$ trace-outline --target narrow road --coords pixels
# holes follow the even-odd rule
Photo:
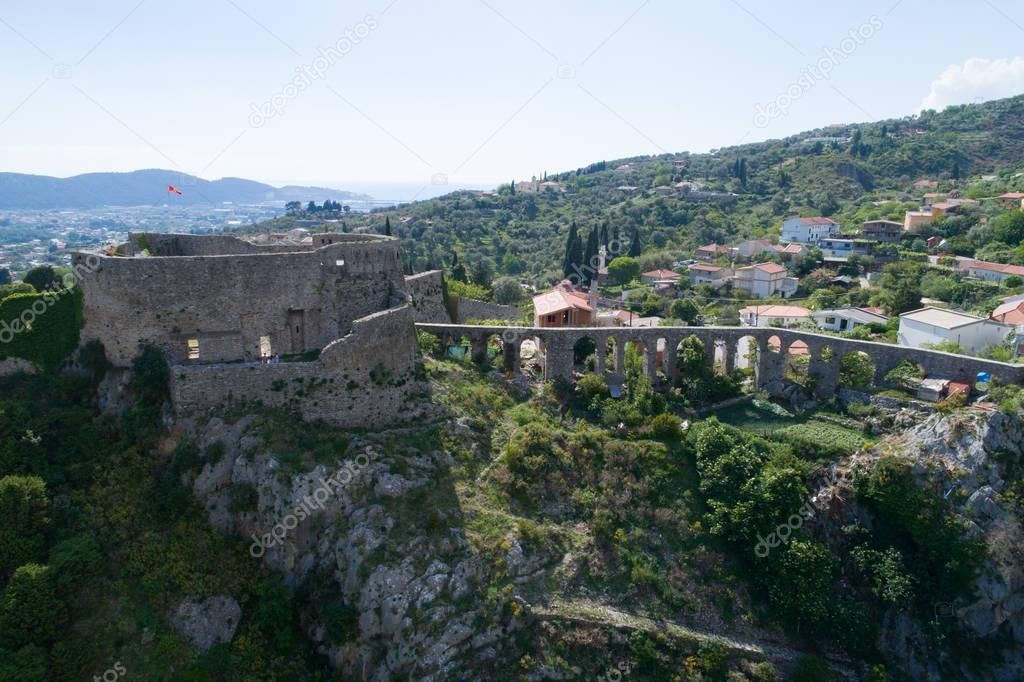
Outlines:
[[[651,633],[658,633],[674,638],[702,643],[717,642],[739,654],[752,658],[791,663],[807,653],[778,644],[733,637],[714,632],[694,628],[673,622],[627,612],[610,606],[587,600],[566,600],[556,599],[549,605],[532,605],[531,609],[534,615],[543,620],[561,620],[589,624],[599,624],[626,630],[635,630]],[[826,656],[836,672],[851,680],[856,680],[856,674],[845,659]]]

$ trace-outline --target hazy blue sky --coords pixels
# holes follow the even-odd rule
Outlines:
[[[710,148],[780,136],[833,123],[908,115],[922,108],[1021,93],[1024,86],[1024,6],[1011,0],[814,2],[621,0],[615,2],[466,0],[345,2],[258,0],[106,0],[101,3],[42,0],[0,4],[0,170],[65,175],[91,171],[168,167],[211,178],[233,175],[277,183],[313,183],[345,188],[376,188],[393,183],[435,191],[444,174],[451,185],[488,185],[631,155]],[[832,72],[806,71],[815,64]]]

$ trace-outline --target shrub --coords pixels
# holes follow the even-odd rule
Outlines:
[[[80,331],[83,323],[81,291],[76,287],[68,292],[51,292],[31,294],[13,294],[0,302],[0,360],[10,357],[22,358],[51,372],[60,367],[79,345]]]
[[[788,679],[792,682],[827,682],[833,679],[833,673],[831,668],[825,660],[808,654],[800,657],[790,671]]]
[[[682,425],[679,417],[672,414],[664,413],[654,417],[651,421],[650,426],[652,434],[657,438],[662,440],[671,441],[678,440],[681,434]]]
[[[58,598],[49,569],[45,566],[37,564],[25,564],[15,571],[0,601],[0,645],[15,649],[31,643],[47,644],[57,639],[67,620],[65,604]]]
[[[48,565],[52,572],[55,586],[63,598],[68,599],[76,590],[85,586],[101,572],[102,557],[98,543],[93,535],[88,533],[70,538],[59,543],[52,548]]]
[[[604,378],[595,374],[585,374],[577,383],[578,388],[588,405],[596,398],[602,399],[608,397],[608,389],[607,384]]]
[[[38,292],[60,289],[63,284],[62,279],[57,273],[52,266],[46,265],[33,268],[23,276],[22,281],[26,284],[30,285]]]
[[[34,476],[6,476],[0,479],[0,581],[4,580],[21,565],[42,559],[46,546],[46,536],[50,523],[50,503],[43,480]]]

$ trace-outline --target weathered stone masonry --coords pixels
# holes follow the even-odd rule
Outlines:
[[[397,239],[370,235],[320,234],[312,246],[288,245],[259,246],[227,236],[133,234],[123,249],[125,256],[99,256],[99,265],[81,278],[86,322],[82,341],[101,340],[113,365],[127,367],[143,343],[162,348],[172,365],[171,393],[177,411],[199,412],[239,400],[296,408],[303,416],[345,426],[371,426],[397,420],[412,387],[416,348],[412,311],[401,270]],[[260,363],[259,357],[308,353],[320,355],[309,362]],[[78,261],[97,254],[75,254]]]
[[[593,340],[599,350],[607,348],[609,338],[614,340],[614,352],[607,355],[602,352],[595,353],[595,372],[621,381],[625,343],[630,342],[641,344],[646,373],[654,380],[659,365],[657,351],[659,339],[663,341],[666,358],[660,365],[668,378],[674,381],[678,370],[672,357],[681,342],[691,335],[701,340],[712,364],[716,354],[724,361],[726,370],[732,370],[743,343],[756,348],[755,377],[759,386],[766,386],[783,377],[788,350],[797,340],[806,344],[810,357],[808,372],[815,380],[815,392],[820,397],[829,397],[836,392],[839,382],[840,359],[850,352],[862,352],[869,355],[875,367],[874,385],[884,387],[886,375],[905,359],[921,365],[927,375],[972,382],[979,372],[986,372],[1006,383],[1021,383],[1024,378],[1024,366],[935,351],[917,349],[787,329],[735,327],[573,328],[493,327],[443,324],[418,324],[417,328],[435,335],[445,342],[465,337],[470,341],[474,357],[484,357],[488,340],[498,337],[506,367],[519,370],[521,343],[530,338],[540,346],[545,379],[563,378],[572,379],[575,344],[586,337]],[[774,337],[778,343],[778,352],[771,350],[769,342]]]

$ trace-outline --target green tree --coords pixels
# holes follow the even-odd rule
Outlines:
[[[489,261],[484,259],[480,259],[473,265],[471,277],[473,283],[485,288],[490,288],[493,278],[494,272],[493,267]]]
[[[855,351],[843,356],[840,361],[840,386],[848,388],[865,390],[870,388],[874,380],[875,368],[870,356],[863,352]]]
[[[4,580],[21,565],[44,558],[50,521],[51,506],[43,480],[34,476],[6,476],[0,479],[0,581]]]
[[[683,298],[672,301],[669,307],[669,311],[670,317],[681,320],[688,325],[694,324],[698,319],[700,315],[700,311],[693,299]]]
[[[30,284],[38,292],[58,289],[62,288],[62,280],[51,265],[42,265],[34,268],[28,271],[21,280],[25,283]]]
[[[567,241],[563,261],[563,276],[568,277],[573,274],[578,274],[579,269],[582,264],[583,254],[583,246],[580,240],[575,220],[571,223]]]
[[[12,283],[12,277],[9,269],[5,267],[0,267],[0,285],[7,285]]]
[[[920,263],[910,262],[900,262],[886,265],[879,286],[881,293],[878,297],[891,316],[895,316],[921,307],[921,282],[924,272],[924,268]]]
[[[501,277],[494,281],[492,287],[492,296],[494,301],[501,304],[510,305],[519,302],[523,296],[523,291],[522,287],[517,280],[511,277]]]
[[[468,283],[468,278],[465,267],[458,259],[458,254],[453,252],[453,255],[451,269],[451,278],[457,282]]]
[[[1015,246],[1024,241],[1024,211],[1020,210],[1016,210],[1002,214],[993,221],[993,234],[996,240],[1007,244],[1011,246]]]
[[[633,280],[640,274],[640,264],[634,257],[624,256],[615,259],[608,267],[608,274],[614,281],[620,285],[624,285]]]
[[[58,598],[48,567],[30,563],[20,567],[14,572],[0,602],[0,645],[10,649],[17,649],[29,643],[43,645],[56,641],[67,621],[66,605]]]
[[[595,227],[589,232],[583,257],[583,266],[581,274],[581,286],[588,286],[593,278],[597,276],[597,269],[599,265],[599,241],[598,228]]]
[[[826,546],[818,541],[796,537],[784,548],[778,548],[769,555],[768,595],[774,611],[781,616],[783,621],[802,632],[804,626],[813,628],[824,624],[828,620],[832,581],[838,563]]]
[[[386,219],[384,234],[386,236],[392,236],[392,230],[389,216],[387,216]]]

